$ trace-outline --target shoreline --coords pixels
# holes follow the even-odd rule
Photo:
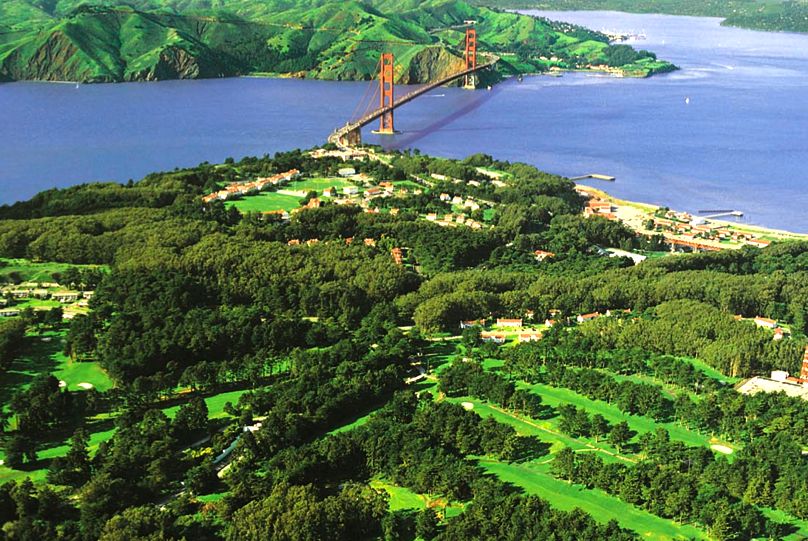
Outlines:
[[[726,220],[709,218],[709,222],[714,223],[719,227],[723,227],[740,232],[763,236],[772,237],[776,240],[783,240],[808,241],[808,234],[781,229]],[[585,184],[575,182],[576,189],[583,191],[603,200],[611,203],[623,209],[630,209],[652,215],[658,210],[666,207],[649,203],[633,201],[618,198],[601,189]],[[615,218],[641,233],[650,234],[655,232],[632,225],[632,220],[626,215],[630,213],[622,213],[618,210],[615,214]],[[722,249],[740,248],[742,246],[721,246]],[[686,213],[673,209],[669,209],[674,212]],[[692,217],[701,218],[696,216]]]

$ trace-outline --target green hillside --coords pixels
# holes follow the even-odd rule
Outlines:
[[[616,54],[603,35],[572,26],[483,8],[456,1],[396,2],[381,0],[369,3],[314,0],[300,2],[237,0],[132,0],[122,7],[69,0],[12,0],[0,4],[0,80],[72,80],[86,82],[105,82],[222,77],[258,73],[265,73],[334,80],[367,80],[373,78],[381,50],[395,53],[398,83],[420,83],[457,70],[462,66],[463,21],[476,19],[481,50],[495,53],[503,58],[498,74],[487,74],[487,80],[493,81],[502,75],[558,69],[585,69],[592,65],[607,65],[625,70],[625,74],[643,76],[673,68],[668,63],[656,62],[651,53]]]
[[[559,10],[611,10],[635,13],[659,13],[677,15],[720,17],[726,18],[721,24],[746,28],[771,31],[808,32],[808,1],[804,0],[648,0],[641,2],[634,0],[476,0],[476,3],[491,7],[502,8],[521,8]]]

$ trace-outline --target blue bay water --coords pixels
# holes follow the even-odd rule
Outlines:
[[[571,73],[561,77],[530,77],[474,92],[448,88],[435,91],[397,110],[396,123],[401,134],[383,139],[365,130],[365,140],[395,148],[416,147],[429,154],[458,157],[481,151],[502,159],[525,161],[552,172],[570,176],[596,172],[617,176],[617,183],[598,183],[616,196],[694,211],[702,209],[740,209],[750,222],[808,233],[808,177],[805,170],[808,161],[808,35],[768,33],[721,27],[719,19],[595,12],[539,12],[543,15],[599,29],[645,31],[648,40],[634,43],[680,65],[681,71],[644,80],[608,78]],[[333,128],[345,122],[370,84],[244,78],[238,79],[106,85],[76,85],[17,83],[0,85],[0,203],[26,198],[41,189],[95,180],[125,181],[157,170],[321,144]]]

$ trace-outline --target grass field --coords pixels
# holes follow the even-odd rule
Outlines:
[[[225,417],[227,415],[224,411],[224,406],[228,401],[235,405],[239,399],[247,390],[237,390],[222,393],[208,397],[204,399],[208,409],[208,414],[209,418],[214,419]],[[162,410],[170,419],[173,419],[181,406],[177,405],[166,408]]]
[[[338,427],[328,432],[328,434],[336,434],[349,431],[353,429],[363,425],[368,422],[375,412],[375,410],[371,412],[356,419],[351,422]]]
[[[479,465],[502,480],[521,488],[528,494],[540,496],[550,502],[553,506],[563,510],[583,509],[598,521],[603,522],[615,520],[623,527],[637,532],[642,539],[653,540],[694,539],[707,539],[706,534],[698,528],[688,525],[684,525],[653,515],[624,502],[597,489],[590,490],[556,479],[549,474],[549,464],[528,463],[524,464],[510,464],[482,458]]]
[[[422,510],[428,507],[433,507],[439,512],[445,510],[445,517],[450,518],[461,513],[464,507],[461,503],[453,502],[449,502],[443,497],[420,494],[413,491],[407,488],[392,484],[379,478],[371,480],[369,484],[373,488],[387,492],[389,499],[389,507],[391,511],[406,509]]]
[[[285,210],[290,211],[300,206],[300,198],[293,196],[271,192],[264,192],[257,195],[247,197],[238,200],[225,202],[228,208],[235,207],[242,213],[253,212],[265,212],[281,210]]]
[[[311,178],[293,182],[289,184],[289,189],[300,191],[317,191],[319,195],[322,195],[322,191],[328,188],[333,187],[340,189],[344,187],[353,185],[353,183],[340,178]]]
[[[405,180],[403,181],[394,181],[393,183],[396,188],[405,188],[412,191],[417,190],[423,190],[424,192],[428,192],[428,189],[412,181]]]
[[[14,259],[0,258],[0,277],[7,276],[12,273],[17,273],[23,281],[40,282],[53,282],[53,273],[61,273],[72,267],[93,268],[98,268],[98,266],[79,265],[71,264],[47,262],[38,263],[25,259]]]

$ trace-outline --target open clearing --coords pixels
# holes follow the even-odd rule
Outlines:
[[[481,458],[480,464],[484,469],[503,480],[521,488],[528,494],[537,495],[549,501],[553,506],[563,510],[584,509],[598,521],[605,522],[616,520],[621,526],[637,532],[641,538],[655,540],[688,539],[708,539],[704,532],[690,525],[684,525],[652,515],[603,492],[597,489],[590,490],[556,479],[549,474],[549,465],[541,465],[533,463],[521,464],[511,464]]]

